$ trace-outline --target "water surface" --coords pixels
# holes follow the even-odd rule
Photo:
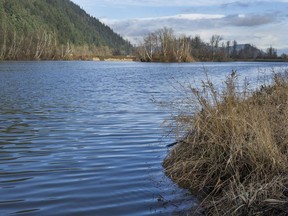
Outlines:
[[[285,63],[205,63],[179,64],[94,62],[51,62],[0,62],[0,211],[0,215],[179,215],[187,213],[190,207],[196,205],[196,199],[187,192],[177,187],[163,174],[162,161],[168,151],[166,145],[174,139],[163,136],[165,130],[160,126],[163,120],[169,116],[169,110],[160,108],[151,99],[170,100],[178,94],[173,85],[174,81],[184,82],[188,79],[196,83],[205,77],[203,71],[207,69],[209,76],[219,84],[232,69],[236,69],[241,76],[253,80],[259,75],[259,68],[263,71],[284,67]]]

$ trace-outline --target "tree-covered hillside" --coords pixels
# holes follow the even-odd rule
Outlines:
[[[68,0],[0,0],[0,59],[49,59],[83,57],[117,55],[129,54],[132,48],[131,44],[123,39],[120,35],[116,34],[107,26],[103,24],[96,18],[90,16],[77,5]]]

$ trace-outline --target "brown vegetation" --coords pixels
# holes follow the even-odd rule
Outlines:
[[[259,59],[269,61],[277,59],[282,61],[285,60],[284,56],[278,58],[276,49],[271,46],[265,52],[250,44],[239,44],[235,41],[224,41],[222,36],[218,35],[212,35],[209,42],[205,42],[201,37],[197,35],[193,37],[183,35],[177,36],[171,28],[163,27],[165,28],[160,29],[148,34],[143,38],[143,42],[136,47],[135,53],[139,60],[146,62],[183,62],[206,61],[219,61],[248,60],[250,61]]]
[[[176,38],[171,28],[167,28],[165,27],[147,35],[144,39],[144,41],[136,50],[137,55],[140,61],[149,62],[155,61],[164,62],[193,62],[194,60],[191,54],[191,49],[190,42],[188,38],[184,36],[182,37]]]
[[[275,74],[272,83],[268,85],[264,83],[257,91],[249,91],[247,82],[239,89],[236,72],[227,77],[225,91],[218,91],[209,79],[203,83],[203,89],[187,88],[190,93],[189,101],[198,111],[194,114],[182,113],[174,117],[172,123],[177,129],[174,133],[184,132],[185,135],[171,151],[164,161],[163,165],[168,176],[182,187],[190,189],[195,194],[199,195],[201,205],[205,210],[205,214],[210,215],[288,215],[288,81],[288,70],[283,75]]]
[[[16,31],[12,33],[10,32],[6,32],[2,35],[0,35],[0,60],[57,60],[61,59],[66,60],[92,60],[94,56],[101,57],[108,56],[112,56],[112,49],[106,46],[87,45],[75,45],[68,42],[65,44],[60,44],[57,40],[56,34],[52,32],[47,31],[43,29],[40,29],[28,35],[18,35]]]

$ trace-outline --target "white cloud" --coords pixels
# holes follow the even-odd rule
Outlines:
[[[224,16],[226,15],[216,14],[177,14],[179,15],[169,16],[157,17],[149,18],[145,18],[141,20],[164,20],[171,19],[188,20],[192,20],[209,19],[218,19],[226,17]]]
[[[192,0],[141,0],[143,1],[135,0],[92,0],[71,0],[74,2],[80,5],[102,5],[113,6],[118,5],[129,6],[159,6],[163,7],[178,6],[211,6],[229,4],[234,3],[243,4],[248,3],[248,4],[252,3],[271,2],[271,0],[237,0]],[[276,0],[275,3],[280,2],[287,3],[288,1],[288,0]]]
[[[140,18],[134,19],[120,20],[100,19],[100,20],[111,27],[115,31],[129,40],[133,43],[137,43],[142,38],[149,33],[164,27],[168,27],[173,29],[177,34],[194,35],[198,34],[201,35],[207,35],[204,30],[208,30],[215,29],[215,27],[219,21],[225,18],[225,15],[219,14],[177,14],[179,15],[158,17]]]
[[[140,22],[151,21],[155,21],[160,22],[158,21],[173,20],[196,20],[215,19],[220,19],[225,17],[225,15],[219,14],[176,14],[178,15],[169,16],[151,17],[141,18],[127,19],[129,20],[110,19],[104,18],[100,19],[100,21],[106,24],[114,25],[118,23],[129,22]]]
[[[119,1],[115,0],[92,0],[94,1],[88,0],[71,0],[74,2],[80,5],[92,5],[90,4],[99,5],[111,5],[109,6],[116,5],[123,5],[136,6],[134,5],[141,6],[141,5],[148,6],[162,6],[181,5],[201,5],[210,4],[214,2],[216,2],[211,0],[205,1],[197,0],[192,2],[188,0],[172,0],[168,1],[160,0],[144,0],[140,1],[136,0],[123,0]]]
[[[112,27],[113,30],[120,34],[133,43],[139,42],[143,37],[149,33],[164,27],[169,27],[173,29],[176,34],[184,34],[188,36],[193,36],[198,35],[207,42],[213,34],[218,34],[223,36],[225,40],[236,40],[240,43],[251,43],[264,49],[271,45],[275,47],[288,47],[288,43],[283,43],[284,39],[281,32],[283,28],[288,27],[286,22],[278,22],[278,20],[270,14],[238,14],[226,16],[222,14],[180,14],[172,16],[155,17],[121,20],[116,20],[102,19],[103,22]]]
[[[133,43],[141,39],[148,33],[164,27],[171,27],[175,33],[189,36],[200,35],[206,42],[214,34],[223,35],[225,40],[236,40],[240,43],[251,43],[264,49],[271,45],[277,48],[284,48],[288,47],[288,43],[285,31],[288,27],[286,7],[287,0],[276,0],[272,2],[271,0],[187,0],[141,0],[143,1],[129,0],[71,0],[80,5],[113,29],[115,31]],[[100,17],[106,17],[101,19]]]
[[[169,6],[206,6],[226,4],[233,3],[236,1],[234,0],[217,0],[219,1],[213,0],[192,0],[194,1],[188,0],[141,0],[143,1],[135,0],[120,0],[122,1],[114,0],[71,0],[74,2],[78,4],[85,5],[91,5],[92,3],[95,5],[105,5],[110,6],[114,5],[139,6],[159,6],[164,7]],[[248,0],[247,0],[243,0],[240,2],[252,2]],[[283,3],[286,0],[282,0]]]

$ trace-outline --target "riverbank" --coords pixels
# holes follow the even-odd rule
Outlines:
[[[236,72],[227,77],[225,90],[218,90],[209,79],[204,82],[202,89],[187,87],[190,92],[189,104],[197,110],[196,114],[183,113],[174,116],[172,124],[178,129],[174,133],[185,134],[165,159],[163,163],[166,173],[174,182],[196,194],[201,202],[200,207],[205,210],[205,214],[212,215],[288,215],[288,209],[288,105],[288,71],[283,75],[276,74],[271,84],[266,82],[256,91],[249,90],[249,83],[244,83],[240,91]]]
[[[228,59],[224,61],[220,61],[208,59],[204,61],[202,59],[202,61],[195,59],[191,59],[188,61],[184,61],[162,60],[157,58],[152,61],[144,61],[140,59],[136,56],[131,55],[105,56],[80,55],[68,55],[63,57],[41,58],[36,59],[34,58],[24,58],[8,59],[4,59],[0,60],[1,61],[54,61],[62,61],[60,60],[69,61],[112,61],[125,62],[129,62],[136,61],[134,62],[159,63],[179,63],[210,62],[288,62],[288,59],[276,58],[278,59]]]
[[[95,57],[91,60],[96,61],[107,61],[128,62],[136,61],[136,58],[133,56],[114,56],[112,57]]]

